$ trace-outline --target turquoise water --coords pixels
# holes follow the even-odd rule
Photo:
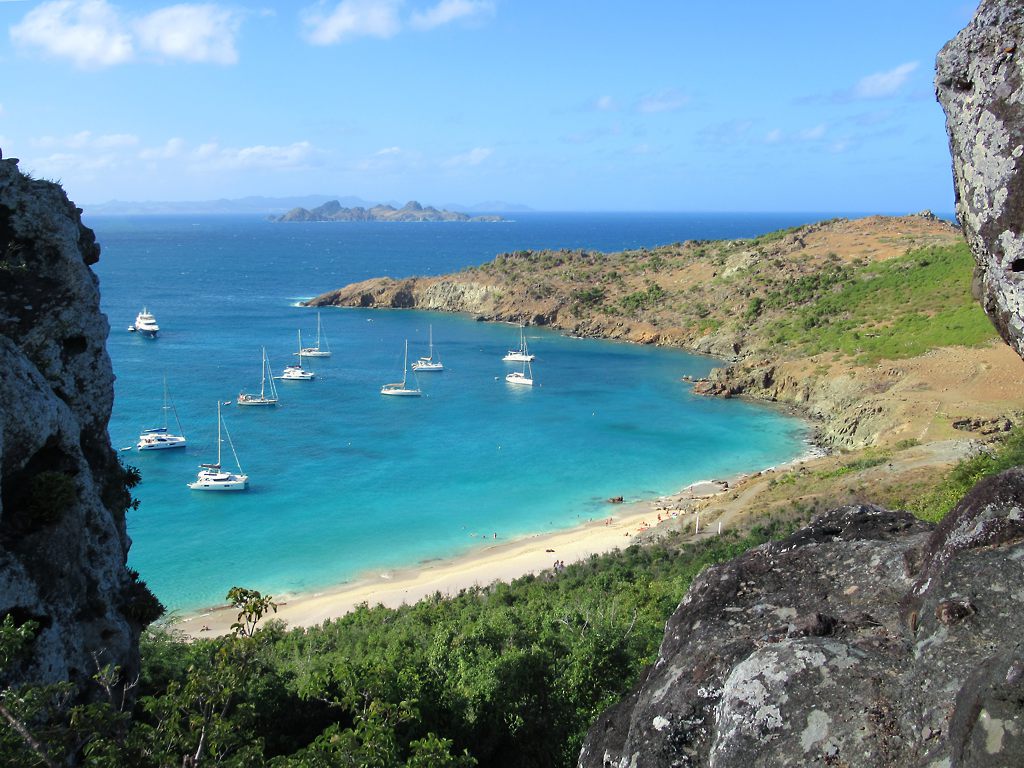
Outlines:
[[[160,424],[164,374],[189,441],[186,451],[121,453],[122,460],[141,469],[140,509],[130,515],[131,562],[170,609],[187,610],[221,602],[229,587],[242,585],[278,595],[319,589],[360,575],[456,554],[530,533],[565,528],[608,513],[607,496],[646,497],[671,492],[693,481],[776,464],[804,451],[805,425],[764,407],[692,396],[679,378],[706,374],[715,361],[675,351],[565,337],[543,329],[527,328],[537,386],[531,389],[507,386],[501,355],[518,341],[518,327],[434,313],[332,309],[321,312],[333,357],[305,362],[318,373],[313,382],[278,382],[281,404],[275,409],[224,407],[224,417],[252,489],[240,494],[190,492],[197,465],[216,456],[216,403],[258,388],[263,345],[276,372],[293,360],[297,329],[312,343],[317,322],[314,311],[296,306],[298,300],[367,276],[442,273],[488,260],[501,251],[524,247],[593,247],[608,250],[695,238],[747,236],[817,218],[789,215],[775,217],[595,216],[527,216],[506,224],[271,224],[252,217],[95,218],[90,220],[104,248],[97,271],[111,328],[109,347],[118,381],[110,434],[115,448],[133,446],[140,429]],[[380,385],[400,378],[404,340],[409,339],[411,356],[425,354],[429,325],[446,371],[418,376],[424,398],[381,398]],[[153,311],[164,330],[151,341],[125,330],[143,304]]]

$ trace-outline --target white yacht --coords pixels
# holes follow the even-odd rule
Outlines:
[[[408,342],[406,339],[405,348],[405,355],[403,363],[403,376],[401,382],[385,384],[380,391],[381,395],[396,396],[413,396],[418,397],[422,395],[421,391],[418,387],[418,382],[416,388],[407,388],[408,359]]]
[[[318,310],[317,317],[317,337],[315,346],[302,348],[300,342],[300,350],[296,353],[300,358],[305,357],[318,357],[322,358],[331,356],[331,352],[327,340],[326,334],[322,332],[320,312]]]
[[[301,364],[302,352],[301,329],[298,333],[299,362],[285,367],[279,379],[291,381],[307,381],[312,380],[315,376],[314,372],[303,369]]]
[[[222,491],[233,491],[246,490],[248,486],[248,475],[243,474],[239,461],[229,434],[221,416],[221,405],[218,400],[218,435],[217,439],[218,449],[217,463],[213,464],[201,464],[195,481],[187,484],[189,488],[195,490]],[[227,437],[238,471],[237,473],[224,470],[221,462],[222,446],[222,428]]]
[[[532,386],[534,383],[532,371],[532,367],[529,361],[524,361],[524,363],[522,371],[514,371],[507,374],[505,378],[508,383],[517,385]]]
[[[138,450],[157,450],[186,447],[187,440],[183,433],[175,408],[169,398],[166,377],[164,377],[164,402],[163,406],[164,426],[143,430],[140,435],[136,446]],[[169,430],[169,411],[174,414],[177,427],[177,435]]]
[[[518,350],[509,350],[502,360],[509,362],[531,362],[535,359],[535,355],[529,353],[523,325],[521,323],[520,330],[520,345]]]
[[[139,312],[133,325],[128,330],[137,332],[149,338],[156,338],[160,329],[153,314],[149,312],[145,307]]]
[[[264,346],[262,350],[262,369],[261,388],[259,394],[239,393],[236,403],[240,406],[276,406],[278,402],[278,394]]]
[[[434,350],[432,342],[432,325],[429,328],[429,355],[426,357],[421,357],[411,365],[412,370],[419,372],[435,372],[445,370],[439,356],[435,361],[434,356]]]

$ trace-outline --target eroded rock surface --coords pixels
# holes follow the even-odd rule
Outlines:
[[[707,569],[694,583],[668,624],[658,659],[629,698],[604,714],[589,732],[579,763],[583,767],[710,766],[1007,766],[1024,758],[1024,467],[981,482],[937,529],[903,513],[868,505],[844,507],[825,514],[787,540],[759,547],[729,563]]]
[[[941,50],[937,60],[936,94],[946,112],[956,190],[957,214],[977,262],[982,304],[1003,337],[1018,353],[1024,356],[1024,129],[1024,5],[1014,0],[983,0],[970,24]]]
[[[81,223],[80,214],[57,184],[30,179],[19,172],[16,159],[0,160],[0,617],[11,615],[16,623],[35,620],[41,628],[26,657],[6,670],[6,682],[75,682],[86,697],[97,687],[89,681],[99,664],[119,664],[130,679],[138,668],[137,640],[142,621],[153,618],[156,600],[125,568],[129,543],[124,514],[130,502],[125,473],[109,443],[107,428],[112,406],[114,377],[105,346],[109,323],[100,311],[97,280],[90,267],[100,257],[94,234]]]

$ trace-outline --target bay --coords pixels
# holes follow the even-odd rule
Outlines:
[[[526,248],[588,248],[609,251],[687,240],[744,237],[829,216],[806,214],[517,214],[515,220],[498,224],[392,223],[278,224],[247,216],[87,217],[104,249],[96,269],[111,330],[108,346],[117,378],[110,432],[115,449],[133,446],[141,429],[160,425],[164,375],[190,443],[184,451],[121,452],[122,461],[141,469],[140,508],[129,514],[130,562],[171,610],[189,611],[221,602],[230,586],[241,585],[277,595],[315,591],[359,576],[460,554],[531,533],[562,529],[608,515],[607,496],[650,497],[677,490],[693,481],[761,468],[793,458],[806,448],[807,426],[774,410],[747,403],[693,397],[680,377],[705,375],[716,361],[678,351],[571,338],[544,329],[528,328],[537,386],[530,389],[506,385],[501,355],[518,341],[517,327],[477,322],[470,317],[413,311],[323,310],[321,317],[334,356],[303,363],[318,373],[313,382],[278,382],[282,404],[274,409],[225,408],[225,420],[252,488],[236,495],[195,492],[186,487],[200,463],[216,458],[216,405],[258,388],[263,345],[276,372],[293,360],[300,328],[307,343],[315,337],[316,313],[297,304],[299,300],[367,277],[446,273],[490,260],[498,253]],[[424,398],[383,398],[379,386],[400,377],[405,339],[413,357],[425,354],[429,326],[446,371],[418,376]],[[154,312],[163,330],[156,341],[126,331],[143,305]]]

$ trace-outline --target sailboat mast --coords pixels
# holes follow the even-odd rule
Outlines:
[[[403,370],[402,389],[406,388],[406,384],[408,363],[408,341],[406,338],[405,345],[405,351],[403,365]]]
[[[218,412],[218,436],[217,440],[218,448],[218,454],[217,465],[219,469],[221,466],[221,450],[222,446],[221,429],[222,424],[221,411],[221,402],[218,400],[217,408]]]

